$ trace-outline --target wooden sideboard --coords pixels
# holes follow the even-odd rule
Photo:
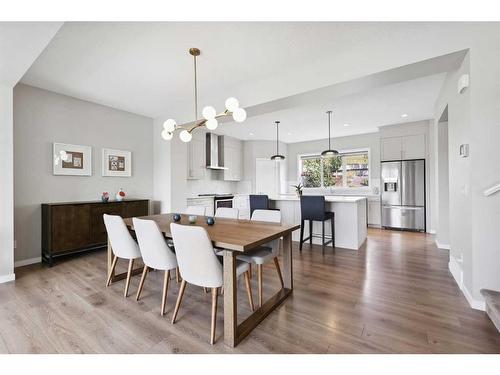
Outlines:
[[[103,220],[103,214],[110,214],[119,215],[125,218],[149,215],[149,200],[143,199],[130,199],[120,202],[113,202],[103,203],[99,201],[55,203],[42,204],[42,261],[52,265],[54,258],[61,256],[107,247],[107,235]]]

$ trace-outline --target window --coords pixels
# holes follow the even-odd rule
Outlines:
[[[305,188],[338,187],[363,187],[369,185],[369,169],[368,150],[358,150],[354,151],[349,151],[341,152],[335,157],[323,158],[319,155],[304,155],[299,157],[299,173],[301,182]]]

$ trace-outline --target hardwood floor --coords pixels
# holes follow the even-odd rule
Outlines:
[[[240,345],[232,350],[223,344],[222,308],[217,313],[216,344],[210,345],[211,294],[188,284],[176,324],[170,324],[180,283],[171,280],[165,314],[163,318],[159,313],[163,282],[163,272],[149,272],[139,303],[134,300],[141,276],[132,277],[129,299],[123,298],[123,280],[106,288],[106,251],[101,251],[62,261],[51,268],[34,265],[16,269],[16,282],[0,285],[0,353],[11,353],[500,353],[500,335],[484,313],[470,308],[448,271],[448,251],[436,249],[432,235],[370,229],[368,240],[359,252],[337,249],[334,255],[329,248],[322,256],[320,246],[305,245],[302,254],[298,250],[298,243],[294,243],[294,293],[284,304],[263,321]],[[264,300],[281,286],[273,264],[264,265]],[[245,286],[242,279],[238,286],[238,307],[241,321],[249,312]],[[257,299],[257,278],[255,274],[252,280],[253,297]],[[126,270],[127,263],[118,261],[119,272]]]

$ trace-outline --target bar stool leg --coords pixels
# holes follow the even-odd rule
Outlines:
[[[325,249],[325,221],[322,221],[322,252],[324,255]]]
[[[332,241],[332,247],[334,251],[335,249],[335,230],[334,217],[333,217],[329,220],[331,220],[331,225]]]
[[[300,237],[299,251],[302,251],[303,242],[304,228],[305,221],[303,220],[301,220]]]
[[[313,242],[312,240],[313,238],[312,233],[313,235],[313,221],[311,220],[309,220],[309,240],[311,247]]]

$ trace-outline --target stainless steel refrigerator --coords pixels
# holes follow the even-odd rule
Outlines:
[[[381,162],[382,203],[382,227],[394,228],[418,231],[425,231],[425,160],[409,160],[406,161]]]

